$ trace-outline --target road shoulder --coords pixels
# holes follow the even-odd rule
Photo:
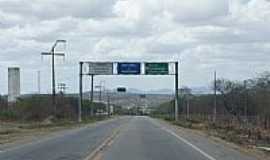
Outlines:
[[[197,146],[202,148],[206,148],[205,152],[214,153],[216,158],[217,157],[223,157],[228,154],[231,154],[235,156],[241,158],[239,157],[247,158],[251,157],[251,159],[266,160],[270,159],[267,155],[260,151],[253,149],[244,148],[235,144],[228,142],[217,137],[210,136],[206,133],[202,131],[198,130],[191,129],[185,128],[175,125],[163,120],[157,119],[158,122],[163,126],[171,130],[178,135],[186,139]],[[228,159],[229,160],[229,156]]]
[[[47,140],[61,135],[75,132],[83,129],[86,128],[109,122],[115,119],[120,118],[118,117],[115,117],[105,120],[88,123],[84,123],[78,124],[74,123],[69,125],[50,127],[46,128],[47,127],[43,128],[32,129],[27,131],[9,134],[2,136],[2,138],[6,138],[6,140],[1,142],[0,147],[0,152],[3,151],[12,149],[19,146],[22,146]]]

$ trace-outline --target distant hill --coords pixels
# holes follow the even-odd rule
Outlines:
[[[153,107],[157,106],[162,103],[167,102],[173,99],[174,96],[170,94],[171,95],[165,94],[151,94],[139,92],[139,90],[133,90],[133,92],[136,91],[136,93],[131,93],[130,91],[126,93],[119,93],[112,91],[111,91],[108,93],[102,93],[101,101],[106,102],[107,104],[108,96],[110,97],[110,102],[113,104],[120,105],[124,107],[142,106],[146,106]],[[94,101],[99,101],[99,92],[94,92]],[[89,99],[91,93],[87,92],[85,94],[84,92],[84,98],[87,99],[85,98]],[[145,96],[145,98],[140,97],[143,93]]]
[[[172,95],[176,92],[172,89],[165,89],[149,90],[143,91],[138,89],[130,88],[128,88],[127,91],[128,93],[145,94],[159,94]],[[191,87],[192,93],[193,94],[207,94],[212,93],[212,90],[208,87],[203,87],[197,86],[195,87]]]
[[[101,101],[105,103],[106,102],[107,104],[108,97],[107,99],[108,95],[112,104],[120,105],[124,107],[141,106],[147,106],[154,107],[165,102],[167,102],[174,99],[174,90],[170,89],[162,89],[143,91],[138,89],[132,88],[128,88],[126,93],[118,93],[114,90],[108,92],[110,93],[102,93]],[[207,94],[212,93],[211,89],[207,87],[192,87],[192,94]],[[99,92],[95,91],[94,94],[94,101],[99,101]],[[89,92],[84,92],[83,97],[85,99],[90,99],[90,92],[88,91]],[[67,94],[66,96],[78,97],[78,94]],[[22,95],[22,97],[29,96],[31,96],[31,94],[25,94],[27,95]],[[141,98],[143,97],[139,96],[143,94],[146,95],[145,98]]]
[[[170,95],[174,94],[174,91],[169,89],[165,89],[151,90],[142,91],[142,90],[132,88],[128,88],[127,92],[130,93],[145,94],[166,94]]]
[[[213,92],[211,88],[207,87],[194,87],[190,88],[192,89],[192,94],[198,94],[196,95],[205,94],[209,94]]]

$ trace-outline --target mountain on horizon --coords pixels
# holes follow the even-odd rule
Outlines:
[[[128,88],[127,91],[128,93],[141,94],[165,94],[170,95],[174,94],[174,90],[170,89],[165,89],[167,88],[162,89],[158,89],[146,90],[146,91],[138,89],[132,88]],[[203,87],[197,86],[195,87],[191,87],[192,93],[193,94],[208,94],[212,92],[210,88],[208,87]]]

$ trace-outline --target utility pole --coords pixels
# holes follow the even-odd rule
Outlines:
[[[83,62],[80,62],[80,66],[79,77],[79,97],[78,112],[78,122],[80,123],[82,121],[81,116],[81,109],[83,106],[83,79],[82,81],[83,74],[82,72]]]
[[[248,118],[248,95],[249,97],[247,86],[247,80],[244,80],[245,95],[246,102],[245,103],[245,112],[244,110],[245,114],[244,112],[245,116],[245,119],[247,122]]]
[[[105,90],[105,84],[103,85],[102,83],[106,83],[104,81],[100,81],[100,84],[95,86],[95,88],[99,89],[99,102],[102,102],[102,90]]]
[[[179,98],[178,93],[178,62],[175,62],[175,121],[178,121],[178,96]]]
[[[216,70],[214,73],[214,102],[213,117],[213,122],[216,123],[217,109],[217,81]]]
[[[93,103],[94,89],[94,76],[95,75],[91,74],[91,92],[90,97],[91,107],[91,111],[90,112],[92,113],[90,113],[92,117],[94,114],[94,108],[92,107],[94,107]]]
[[[109,90],[107,90],[107,107],[108,117],[110,117],[110,97]]]
[[[64,83],[59,83],[58,85],[58,89],[62,95],[63,94],[64,94],[67,88],[66,84]]]
[[[100,100],[101,102],[103,97],[102,96],[102,92],[105,93],[106,89],[105,85],[106,87],[106,85],[104,80],[100,81],[100,87],[101,85],[100,92]],[[104,101],[105,101],[105,100],[104,99]]]
[[[102,83],[100,81],[99,94],[99,102],[101,102],[102,98]]]
[[[189,121],[190,117],[190,104],[189,97],[188,96],[190,95],[187,95],[187,99],[186,104],[187,102],[186,106],[187,104],[187,118]]]
[[[37,84],[38,90],[38,94],[41,94],[41,87],[40,74],[40,70],[38,70],[37,73]]]
[[[51,56],[52,58],[52,101],[55,114],[56,112],[56,103],[55,96],[56,98],[55,79],[55,56],[60,56],[64,57],[66,55],[63,53],[55,53],[55,49],[58,43],[66,43],[66,40],[56,40],[56,41],[52,47],[50,52],[44,52],[40,54],[43,56]]]

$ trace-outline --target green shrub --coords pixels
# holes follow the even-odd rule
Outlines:
[[[0,119],[5,120],[12,120],[17,119],[18,115],[13,111],[1,111],[0,114]]]

